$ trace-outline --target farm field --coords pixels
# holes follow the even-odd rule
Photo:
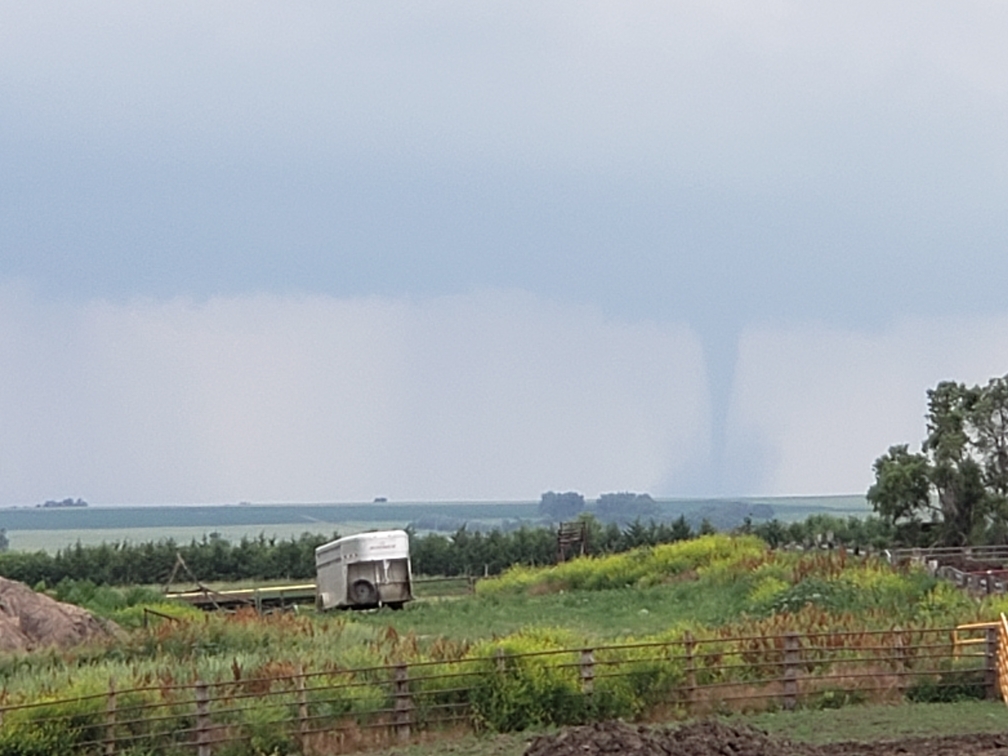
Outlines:
[[[260,536],[286,538],[306,533],[330,535],[334,530],[346,534],[372,529],[399,528],[412,524],[419,533],[437,529],[450,533],[462,525],[483,530],[521,523],[539,524],[536,502],[426,502],[334,504],[277,504],[116,507],[108,506],[60,509],[27,507],[0,509],[0,528],[5,528],[12,550],[54,552],[80,541],[84,546],[127,541],[134,543],[167,539],[186,542],[216,533],[233,541]],[[681,515],[698,523],[704,516],[719,521],[722,527],[731,527],[749,512],[775,517],[784,522],[801,520],[812,514],[828,514],[839,517],[862,516],[871,513],[863,495],[846,496],[731,499],[681,499],[657,500],[663,520],[673,520]]]
[[[489,732],[539,731],[552,726],[609,718],[663,720],[740,710],[771,718],[785,692],[780,685],[792,638],[800,658],[801,692],[792,693],[801,713],[853,704],[975,700],[986,695],[983,650],[953,654],[951,628],[959,623],[990,619],[1008,607],[1005,597],[974,598],[912,566],[895,569],[883,560],[854,558],[842,552],[773,552],[757,537],[720,534],[545,567],[518,567],[478,583],[474,594],[417,601],[405,609],[320,614],[309,608],[259,617],[251,608],[235,614],[207,613],[169,603],[149,588],[116,589],[66,581],[50,590],[55,597],[85,606],[128,629],[116,642],[69,651],[0,658],[5,711],[3,730],[12,738],[48,711],[77,711],[81,700],[93,708],[73,715],[103,721],[110,680],[121,699],[150,711],[163,706],[171,713],[149,725],[165,738],[174,717],[190,716],[197,679],[210,685],[229,732],[260,732],[270,721],[273,734],[289,731],[290,712],[304,710],[327,727],[356,727],[389,710],[393,664],[408,669],[417,718],[458,709]],[[473,753],[506,753],[524,740],[508,735],[500,739],[472,739]],[[814,719],[794,718],[790,737],[827,735]],[[586,648],[596,671],[591,696],[583,690]],[[249,707],[232,711],[228,702],[237,694],[251,697]],[[305,709],[289,706],[298,690],[305,690]],[[16,707],[67,698],[64,703],[21,709]],[[834,732],[848,739],[850,727],[841,723]],[[146,615],[151,608],[174,619]]]
[[[106,543],[147,543],[170,538],[179,543],[188,543],[193,540],[199,541],[214,534],[237,544],[242,538],[257,538],[260,534],[281,539],[297,538],[304,533],[319,534],[330,537],[336,529],[340,534],[365,530],[399,527],[398,523],[377,521],[373,522],[354,522],[342,524],[338,528],[318,525],[308,526],[297,524],[250,525],[188,526],[125,528],[86,528],[79,530],[28,530],[7,532],[13,550],[34,552],[39,551],[54,553],[80,542],[83,546],[96,546]]]

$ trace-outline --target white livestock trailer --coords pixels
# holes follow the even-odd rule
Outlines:
[[[401,608],[405,602],[412,600],[408,534],[403,529],[365,533],[344,537],[316,548],[316,604],[320,609],[341,608],[366,608],[386,605],[394,609]]]

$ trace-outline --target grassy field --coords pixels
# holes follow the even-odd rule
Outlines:
[[[743,605],[751,587],[742,581],[712,594],[708,586],[691,582],[630,590],[619,589],[591,592],[568,592],[531,596],[525,595],[477,596],[414,602],[399,613],[386,610],[356,614],[354,621],[377,628],[393,625],[399,633],[411,632],[424,637],[438,636],[472,641],[482,638],[508,635],[526,627],[547,625],[561,627],[584,639],[608,639],[659,634],[687,620],[706,625],[721,625],[738,615],[738,607]]]
[[[964,701],[953,703],[933,703],[869,706],[855,706],[831,710],[803,710],[757,715],[740,719],[768,732],[797,741],[816,743],[847,741],[871,741],[909,737],[1008,732],[1008,709],[1003,701]]]

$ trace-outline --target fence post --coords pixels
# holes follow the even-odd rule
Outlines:
[[[503,648],[499,647],[495,650],[496,664],[496,668],[499,673],[503,673],[506,671],[506,667],[505,654]]]
[[[117,708],[116,693],[114,679],[110,677],[109,684],[109,690],[106,709],[106,733],[105,752],[106,756],[114,756],[116,749],[116,737],[115,733],[116,723],[116,712]]]
[[[594,668],[595,661],[593,649],[582,649],[580,656],[580,676],[582,693],[588,695],[593,694],[595,673]]]
[[[784,661],[783,684],[784,708],[790,711],[796,707],[798,694],[798,667],[800,660],[800,642],[799,635],[795,632],[787,632],[784,637]]]
[[[906,661],[906,653],[904,644],[902,631],[900,627],[896,627],[894,630],[895,635],[893,643],[893,662],[894,672],[896,676],[896,691],[901,694],[906,687],[905,681]]]
[[[995,699],[999,697],[998,692],[998,670],[997,666],[998,654],[999,636],[997,628],[989,627],[986,629],[985,678],[986,698],[990,699]]]
[[[195,684],[196,716],[196,734],[197,756],[211,756],[210,739],[210,732],[209,691],[207,683],[199,679]]]
[[[301,748],[302,752],[307,752],[307,747],[306,741],[308,734],[308,708],[304,673],[302,665],[298,664],[295,682],[298,704],[298,725]]]
[[[686,693],[686,704],[687,714],[689,714],[695,701],[697,683],[696,680],[696,671],[694,654],[695,646],[695,640],[691,633],[687,631],[684,636],[684,646],[687,688]]]
[[[394,666],[394,720],[398,740],[402,742],[409,741],[411,734],[411,714],[412,704],[409,687],[408,666],[404,663],[399,663]]]

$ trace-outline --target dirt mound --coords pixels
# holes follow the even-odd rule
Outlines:
[[[65,648],[89,641],[113,638],[122,631],[113,623],[100,621],[89,612],[79,607],[57,601],[43,594],[37,593],[21,583],[0,577],[0,652],[27,651],[43,647],[55,646]]]
[[[759,756],[800,756],[801,752],[793,749],[787,742],[772,739],[764,733],[747,727],[735,727],[715,721],[704,721],[670,730],[633,726],[617,721],[568,728],[556,735],[540,736],[533,740],[525,752],[525,756],[594,756],[604,754],[626,754],[630,756]]]

